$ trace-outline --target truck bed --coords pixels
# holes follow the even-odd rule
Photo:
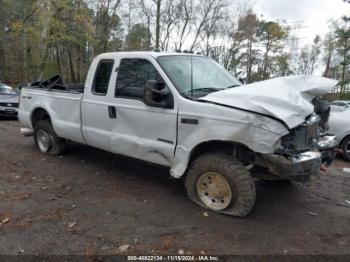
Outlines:
[[[77,142],[84,143],[84,141],[81,130],[81,102],[83,95],[83,85],[65,85],[59,76],[56,76],[48,80],[42,82],[38,81],[31,84],[25,87],[21,90],[21,105],[19,111],[19,117],[22,123],[31,128],[33,128],[31,120],[35,110],[39,107],[45,110],[50,116],[53,127],[57,135]]]
[[[36,88],[48,91],[52,90],[55,91],[59,91],[75,93],[84,93],[84,84],[64,84],[61,76],[60,75],[56,75],[51,78],[47,80],[43,81],[36,81],[30,84],[28,87],[32,88]]]

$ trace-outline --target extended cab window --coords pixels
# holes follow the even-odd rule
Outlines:
[[[163,82],[163,80],[159,73],[149,61],[142,59],[122,59],[119,68],[117,78],[115,97],[124,97],[129,98],[142,99],[145,85],[148,80],[155,80]]]
[[[114,61],[112,60],[101,60],[97,68],[93,84],[93,86],[92,90],[94,94],[99,95],[106,95],[107,93],[109,83],[111,75],[113,69]]]

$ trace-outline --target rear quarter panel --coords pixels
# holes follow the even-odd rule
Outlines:
[[[21,123],[33,129],[31,118],[35,110],[36,109],[41,108],[47,111],[50,117],[54,130],[58,136],[64,138],[81,143],[85,143],[81,130],[81,104],[82,94],[69,92],[53,91],[40,90],[33,88],[23,88],[21,95],[19,113],[18,117]]]

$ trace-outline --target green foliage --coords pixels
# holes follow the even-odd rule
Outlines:
[[[150,50],[149,35],[148,30],[144,25],[140,24],[135,24],[131,29],[129,33],[126,38],[126,50],[132,51],[143,50]]]
[[[99,15],[95,10],[88,6],[87,1],[83,0],[23,0],[19,1],[4,0],[6,16],[4,24],[8,27],[4,47],[6,51],[6,61],[5,74],[11,84],[46,77],[52,74],[60,73],[68,81],[74,82],[83,81],[83,77],[86,73],[92,58],[99,53],[114,50],[119,50],[123,47],[121,32],[121,21],[118,15],[114,14],[110,15],[107,10],[102,10]],[[16,78],[11,72],[17,71]],[[99,21],[95,18],[101,14]]]

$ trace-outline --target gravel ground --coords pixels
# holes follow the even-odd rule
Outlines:
[[[255,207],[251,215],[244,219],[234,218],[205,211],[188,200],[184,190],[183,181],[170,178],[167,170],[137,161],[78,144],[70,144],[67,153],[60,157],[44,155],[35,150],[32,138],[24,138],[19,132],[20,125],[17,121],[0,120],[0,254],[64,255],[151,254],[177,254],[181,248],[185,254],[207,254],[226,255],[230,254],[279,255],[292,254],[317,255],[350,254],[350,203],[345,200],[350,200],[350,174],[339,171],[341,167],[350,167],[349,163],[338,160],[328,172],[320,172],[310,183],[257,183],[257,199]]]

